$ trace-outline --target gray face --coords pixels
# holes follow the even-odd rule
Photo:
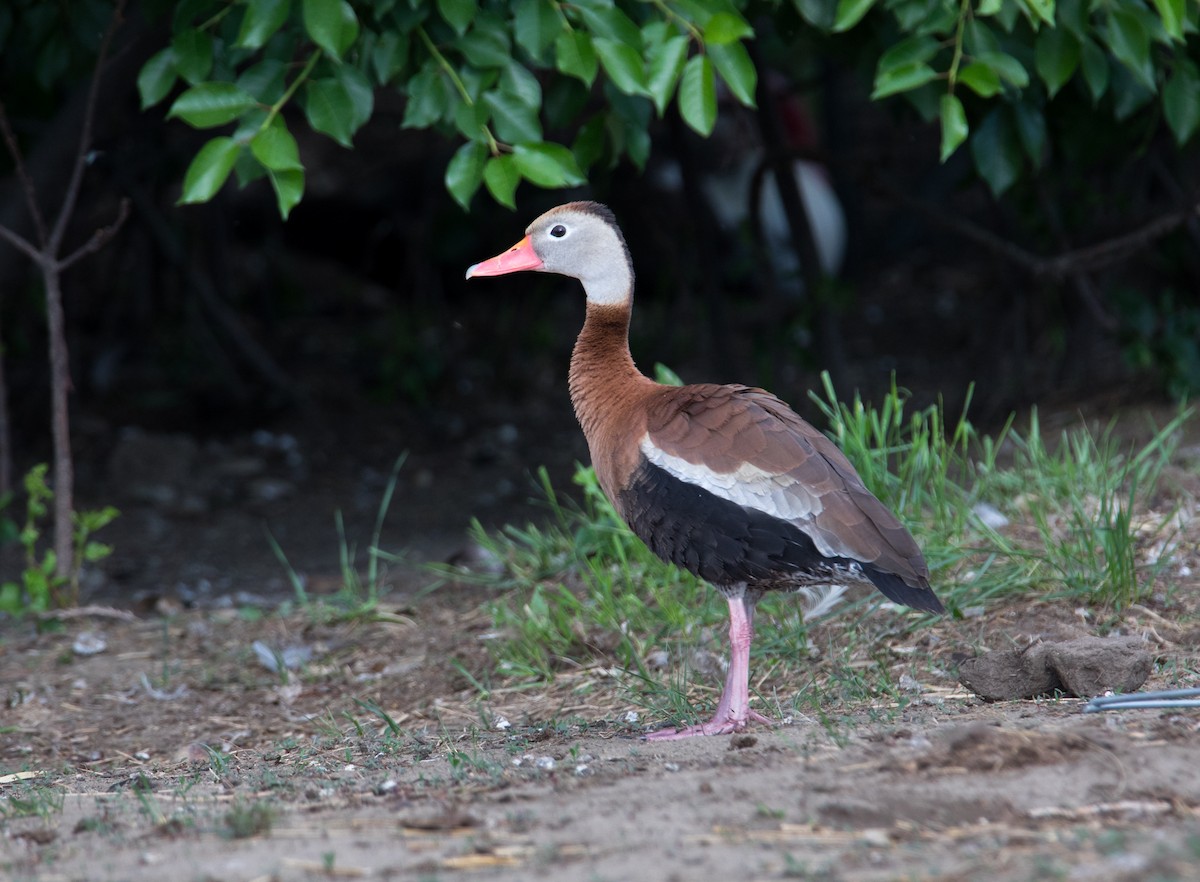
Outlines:
[[[588,211],[565,206],[551,210],[537,219],[527,228],[534,250],[544,265],[544,270],[578,279],[583,283],[589,302],[601,305],[614,305],[628,302],[631,298],[633,277],[626,248],[618,230],[607,219]]]

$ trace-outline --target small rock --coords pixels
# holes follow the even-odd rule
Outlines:
[[[304,646],[290,646],[277,650],[256,639],[252,644],[252,648],[258,660],[262,666],[273,672],[278,673],[281,667],[290,670],[300,667],[311,659],[313,653],[311,648]]]
[[[543,771],[552,771],[555,769],[556,763],[553,757],[547,756],[541,756],[536,759],[535,764],[536,768]]]
[[[1111,638],[1085,637],[1052,645],[1048,653],[1048,666],[1062,683],[1065,691],[1080,697],[1092,697],[1106,692],[1129,693],[1138,690],[1149,677],[1153,664],[1153,656],[1141,639],[1136,637],[1121,637]]]
[[[663,650],[654,650],[647,655],[645,660],[646,666],[652,669],[661,670],[667,668],[669,664],[669,656],[667,652]]]
[[[1025,649],[997,650],[962,662],[959,667],[959,680],[969,689],[987,700],[1012,700],[1030,698],[1052,692],[1062,686],[1057,676],[1047,666],[1048,647],[1042,643],[1034,643]]]
[[[1010,522],[1008,518],[996,507],[986,502],[976,503],[972,510],[982,524],[990,528],[999,529],[1008,526]]]
[[[84,631],[79,633],[73,642],[72,649],[75,654],[82,656],[90,656],[103,652],[107,646],[106,640],[102,634],[90,631]]]

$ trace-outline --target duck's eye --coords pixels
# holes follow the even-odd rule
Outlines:
[[[567,232],[566,226],[559,224],[553,227],[550,231],[550,236],[557,238],[561,238],[565,236]]]

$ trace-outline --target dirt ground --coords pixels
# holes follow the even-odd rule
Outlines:
[[[499,689],[484,701],[447,659],[475,666],[487,618],[476,611],[479,597],[455,590],[386,609],[382,622],[318,624],[300,614],[256,618],[243,609],[197,610],[135,620],[72,618],[59,633],[5,637],[0,667],[6,702],[0,756],[7,777],[0,860],[14,880],[293,880],[331,878],[624,880],[744,879],[1195,879],[1200,862],[1200,776],[1196,775],[1198,720],[1196,711],[1148,711],[1084,716],[1079,700],[984,703],[950,681],[930,682],[902,708],[882,701],[856,706],[833,725],[809,717],[739,736],[649,744],[619,708],[620,672],[593,668],[571,677],[573,700],[546,713],[531,697]],[[302,672],[285,678],[270,672],[250,647],[256,639],[275,647],[306,646],[314,653]],[[1195,677],[1196,647],[1160,643],[1160,659],[1184,660]],[[101,636],[108,648],[88,657],[73,649],[84,633]],[[1000,622],[1027,614],[1015,607]]]
[[[254,882],[341,878],[560,880],[826,879],[831,880],[1184,880],[1200,878],[1200,711],[1176,710],[1084,715],[1077,699],[985,703],[956,683],[955,662],[986,648],[1095,633],[1098,626],[1067,601],[1014,603],[931,625],[921,638],[935,660],[898,701],[883,695],[730,737],[650,744],[637,736],[658,724],[631,697],[630,674],[603,663],[564,673],[547,693],[491,682],[485,589],[449,584],[428,592],[429,574],[401,567],[377,617],[342,620],[279,605],[290,589],[262,529],[267,525],[316,595],[337,580],[337,540],[330,512],[344,505],[347,535],[363,548],[396,440],[381,441],[376,455],[337,459],[305,437],[301,464],[278,435],[185,449],[181,470],[179,438],[138,439],[129,455],[158,483],[130,489],[112,537],[119,552],[89,600],[134,599],[121,614],[80,615],[39,633],[29,621],[0,625],[0,873],[14,880],[188,880]],[[458,470],[442,467],[450,452],[417,449],[403,468],[383,545],[408,548],[413,560],[445,559],[460,550],[469,507],[498,521],[527,512],[513,432],[500,423],[477,430],[479,454]],[[1171,601],[1156,595],[1105,629],[1144,638],[1157,663],[1146,688],[1200,684],[1200,545],[1190,536]],[[563,472],[576,455],[573,426],[547,421],[541,429]],[[900,678],[912,661],[902,637],[886,637],[869,650]],[[268,666],[289,649],[306,654],[286,676]],[[119,448],[106,459],[114,482],[121,477]],[[149,466],[164,451],[175,465],[160,474]]]

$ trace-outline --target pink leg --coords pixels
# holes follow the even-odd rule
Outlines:
[[[733,733],[743,729],[752,721],[774,726],[775,722],[749,708],[749,652],[753,637],[753,622],[754,604],[741,597],[728,599],[730,618],[730,663],[724,688],[713,719],[707,723],[680,729],[665,729],[653,732],[645,736],[649,740],[671,740],[702,735],[716,735]]]

